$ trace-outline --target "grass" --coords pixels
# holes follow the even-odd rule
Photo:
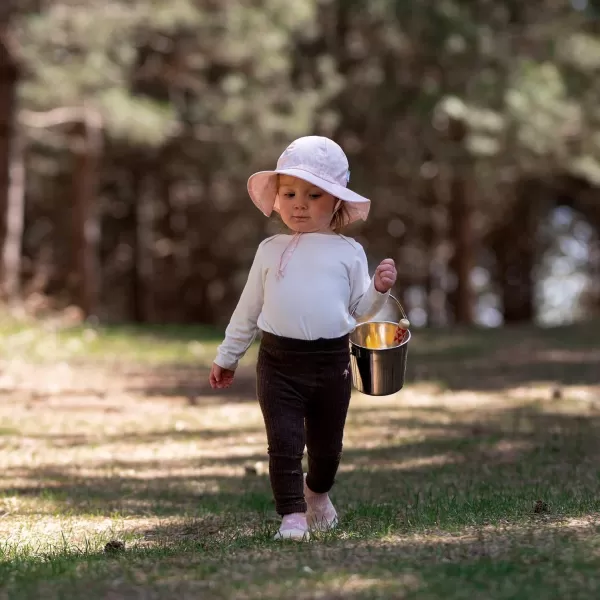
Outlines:
[[[343,462],[333,494],[342,519],[339,529],[302,544],[272,542],[277,527],[267,473],[265,436],[254,392],[252,353],[243,361],[235,387],[216,395],[206,384],[207,369],[219,339],[217,332],[199,328],[72,328],[2,325],[0,428],[0,600],[52,599],[293,598],[365,598],[527,600],[538,595],[546,599],[597,599],[600,582],[600,398],[597,340],[592,325],[547,329],[416,331],[410,347],[408,385],[396,396],[375,399],[355,394],[348,419]],[[114,539],[125,543],[125,551],[105,552],[105,545]]]
[[[126,324],[122,325],[77,325],[69,326],[52,319],[42,323],[30,322],[25,324],[16,320],[4,318],[0,323],[0,334],[4,342],[0,352],[0,356],[7,359],[26,355],[28,361],[43,362],[56,359],[87,360],[91,358],[105,362],[125,360],[148,363],[191,363],[198,360],[209,361],[221,339],[222,332],[211,327],[199,326],[154,325],[148,326]]]

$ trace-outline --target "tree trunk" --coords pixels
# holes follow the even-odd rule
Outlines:
[[[204,192],[203,198],[199,202],[191,203],[187,206],[187,215],[189,232],[187,238],[189,245],[189,262],[190,266],[187,276],[183,278],[180,295],[183,299],[185,319],[190,322],[209,324],[217,322],[217,315],[221,312],[230,312],[227,307],[220,305],[220,311],[215,310],[208,291],[209,284],[215,284],[219,280],[231,283],[231,278],[223,274],[231,272],[231,261],[227,261],[223,256],[216,256],[213,249],[213,244],[221,229],[224,218],[224,213],[220,213],[209,200],[213,183],[211,172],[207,171],[202,174],[202,181]],[[235,297],[235,303],[239,296],[231,294],[225,295],[225,301]]]
[[[422,224],[421,238],[426,249],[427,261],[427,270],[425,282],[427,321],[427,327],[440,326],[445,324],[446,293],[444,289],[442,276],[445,266],[444,262],[440,256],[444,237],[443,225],[445,218],[444,209],[441,203],[438,191],[439,179],[438,165],[434,161],[434,157],[428,152],[423,159],[423,163],[431,166],[432,170],[431,174],[421,179],[421,188],[418,198],[420,206],[424,207],[424,218]]]
[[[496,255],[498,267],[497,275],[503,309],[504,323],[532,322],[535,316],[535,306],[534,299],[535,293],[533,275],[535,260],[536,211],[535,200],[540,191],[533,182],[522,182],[516,185],[517,203],[505,221],[493,234],[493,247]]]
[[[450,260],[450,269],[455,279],[455,286],[449,295],[449,303],[451,307],[455,323],[470,325],[473,321],[473,313],[474,297],[471,280],[471,275],[474,262],[474,241],[472,219],[472,208],[470,194],[470,182],[467,175],[459,168],[452,173],[450,185],[449,211],[450,227],[450,240],[454,251]]]
[[[175,252],[175,233],[172,226],[173,216],[173,185],[168,173],[163,173],[160,178],[158,186],[158,192],[157,205],[159,212],[156,219],[156,226],[157,236],[155,252],[155,279],[158,284],[155,290],[157,318],[162,322],[174,322],[178,320],[181,312],[178,273],[178,265]],[[163,156],[163,165],[169,157]]]
[[[9,303],[14,304],[19,301],[20,295],[21,261],[25,211],[25,193],[26,189],[25,174],[25,159],[24,136],[20,135],[15,138],[13,147],[10,174],[10,182],[8,194],[8,203],[6,213],[6,234],[4,243],[3,254],[4,292]]]
[[[99,290],[100,267],[98,257],[99,230],[97,193],[100,151],[99,146],[100,130],[85,118],[83,121],[76,124],[75,141],[73,149],[72,202],[73,234],[73,251],[77,288],[77,303],[86,317],[94,314],[98,307],[97,303]]]
[[[11,149],[14,134],[16,110],[16,97],[19,69],[9,46],[8,29],[9,14],[3,9],[0,19],[0,248],[4,248],[7,223],[7,210],[9,202],[10,174],[12,155]]]
[[[142,190],[142,180],[143,176],[140,168],[136,166],[131,173],[131,190],[129,212],[126,220],[126,224],[131,250],[130,290],[129,294],[131,319],[136,323],[143,323],[145,320],[145,313],[143,300],[144,290],[142,278],[140,270],[141,264],[141,246],[139,237],[140,229],[140,211],[141,202],[140,198]]]
[[[587,308],[591,317],[598,318],[600,315],[600,232],[596,231],[596,239],[590,253],[589,275],[590,281],[589,288],[589,300]]]
[[[100,224],[98,212],[97,192],[101,162],[103,135],[103,124],[101,115],[97,111],[85,106],[70,107],[66,106],[40,113],[23,110],[19,113],[23,124],[29,127],[42,128],[69,126],[72,138],[71,146],[73,159],[71,193],[73,269],[76,286],[76,301],[86,317],[94,314],[98,307],[100,269],[99,258],[99,246]]]
[[[155,263],[154,259],[155,245],[155,218],[156,184],[154,173],[145,173],[140,175],[141,179],[139,195],[136,200],[137,204],[137,229],[136,234],[137,242],[135,274],[137,278],[137,301],[140,306],[140,311],[143,316],[143,322],[152,323],[156,322],[155,299]]]

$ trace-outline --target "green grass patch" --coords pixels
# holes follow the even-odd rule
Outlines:
[[[52,322],[27,324],[2,321],[0,325],[0,336],[3,342],[0,351],[0,358],[11,360],[18,358],[33,362],[45,362],[60,359],[82,360],[89,359],[108,361],[119,360],[158,363],[210,363],[218,345],[222,340],[223,330],[216,328],[197,325],[115,325],[62,327]]]
[[[266,439],[254,393],[251,352],[235,386],[225,394],[215,394],[206,385],[207,368],[220,337],[216,331],[184,327],[102,327],[50,331],[42,325],[3,332],[2,359],[9,373],[29,383],[31,392],[5,390],[0,417],[0,598],[15,600],[84,600],[112,598],[341,599],[391,598],[437,600],[597,599],[600,584],[600,414],[596,356],[589,328],[417,331],[409,355],[409,383],[399,395],[387,398],[353,397],[348,419],[342,464],[332,496],[340,515],[340,528],[303,543],[278,543],[271,539],[278,526],[267,471]],[[95,394],[64,382],[66,372],[86,378],[98,375]],[[113,539],[125,543],[125,551],[105,553],[105,544]],[[63,386],[36,396],[36,386],[45,389],[51,376]]]

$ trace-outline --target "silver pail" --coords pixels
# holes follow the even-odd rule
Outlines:
[[[380,312],[367,322],[358,324],[355,329],[350,335],[350,357],[353,385],[359,391],[370,396],[383,396],[393,394],[401,390],[404,385],[407,361],[408,345],[411,338],[411,331],[406,331],[403,340],[399,343],[393,341],[401,318],[406,318],[403,308],[395,297],[389,296],[388,301]],[[378,348],[369,348],[367,341],[368,337],[378,340]]]

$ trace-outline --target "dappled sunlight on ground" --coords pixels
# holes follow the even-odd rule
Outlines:
[[[56,495],[55,508],[61,510],[96,513],[107,498],[112,510],[123,510],[133,517],[140,506],[152,511],[152,494],[172,489],[181,508],[188,511],[204,494],[235,493],[237,489],[259,489],[268,496],[266,442],[258,403],[217,401],[194,407],[180,397],[114,396],[109,389],[103,397],[80,396],[76,393],[51,396],[33,403],[16,395],[0,406],[1,429],[0,438],[3,502],[8,505],[12,498],[26,498],[29,504],[37,494],[42,505]],[[380,472],[406,472],[460,465],[476,457],[485,463],[515,463],[536,448],[536,422],[544,415],[588,415],[594,404],[578,400],[594,396],[598,389],[590,386],[563,387],[560,399],[532,405],[543,393],[548,397],[550,390],[537,385],[532,393],[520,386],[502,393],[448,392],[429,384],[409,385],[397,395],[375,398],[355,393],[350,410],[341,473],[361,471]],[[118,374],[96,374],[97,381],[110,380],[117,388]],[[556,421],[545,433],[564,429],[565,424]],[[43,387],[48,383],[37,378],[29,382]]]
[[[447,356],[441,346],[427,356],[423,344],[414,357],[406,387],[396,395],[376,398],[354,393],[348,417],[341,468],[332,495],[342,520],[336,533],[318,535],[302,548],[273,544],[271,537],[278,524],[269,484],[265,432],[256,398],[253,367],[244,363],[233,388],[220,395],[207,388],[205,368],[188,365],[43,364],[20,367],[0,380],[0,551],[10,556],[52,556],[67,553],[103,553],[104,544],[113,539],[123,540],[129,550],[167,552],[158,562],[140,557],[134,584],[120,593],[134,597],[150,578],[160,582],[169,598],[185,583],[190,594],[231,587],[236,598],[275,598],[291,594],[296,598],[410,597],[448,575],[439,569],[489,560],[520,565],[554,564],[577,559],[584,565],[598,555],[600,516],[598,466],[600,459],[600,386],[580,364],[559,354],[543,354],[546,364],[531,381],[523,381],[521,372],[509,376],[474,356],[471,363]],[[480,354],[479,340],[457,338],[448,344],[467,344]],[[552,359],[561,361],[558,371],[548,367]],[[430,376],[416,379],[418,369],[425,369]],[[201,574],[194,581],[189,570]]]

